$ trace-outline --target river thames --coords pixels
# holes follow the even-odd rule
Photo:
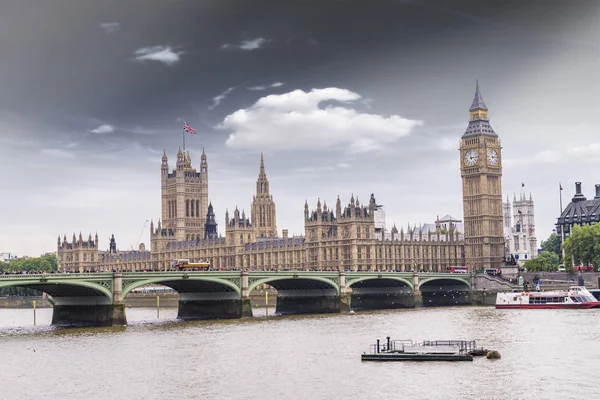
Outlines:
[[[261,399],[560,399],[598,398],[600,391],[597,366],[600,359],[600,313],[595,310],[500,310],[482,307],[455,307],[372,312],[336,315],[289,316],[264,319],[264,310],[253,310],[259,317],[241,320],[182,322],[176,321],[176,308],[162,308],[158,319],[154,308],[127,308],[128,327],[115,328],[61,329],[50,327],[52,309],[37,309],[37,326],[33,326],[33,310],[0,309],[0,399]],[[360,356],[377,337],[383,340],[388,334],[394,339],[432,340],[439,339],[476,339],[479,345],[500,351],[503,359],[494,361],[478,357],[472,362],[453,363],[429,362],[368,363],[360,361]]]

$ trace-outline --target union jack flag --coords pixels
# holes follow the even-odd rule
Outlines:
[[[184,121],[183,123],[183,127],[184,131],[188,133],[195,134],[197,133],[196,130],[189,125]]]

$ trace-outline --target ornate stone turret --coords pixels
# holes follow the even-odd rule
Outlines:
[[[203,238],[208,206],[208,177],[206,155],[203,148],[199,173],[192,166],[191,156],[189,152],[184,152],[179,148],[177,154],[177,168],[169,174],[166,150],[163,154],[161,167],[162,220],[167,240],[179,241],[196,240]]]
[[[308,221],[309,217],[309,208],[307,200],[305,200],[304,213],[305,221]]]
[[[110,239],[109,248],[109,253],[117,254],[117,248],[115,238],[113,233]]]
[[[209,203],[208,211],[207,213],[205,226],[204,239],[214,239],[218,238],[218,234],[217,223],[215,219],[215,215],[213,209],[212,203]]]
[[[254,226],[256,236],[262,238],[277,237],[276,216],[276,209],[275,204],[269,190],[269,183],[266,174],[263,155],[261,152],[259,173],[256,185],[256,193],[254,197],[251,209],[251,215],[252,225]]]

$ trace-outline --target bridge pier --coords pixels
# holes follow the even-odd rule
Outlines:
[[[178,313],[177,318],[184,320],[232,319],[241,318],[244,305],[248,306],[248,300],[239,299],[237,293],[233,292],[199,293],[195,292],[189,293],[180,293],[180,299],[178,305]]]
[[[341,294],[339,297],[339,308],[341,313],[346,313],[351,311],[351,294],[344,293],[346,294]]]
[[[416,308],[420,308],[424,306],[422,292],[418,290],[415,290],[413,294],[414,302],[414,307]]]
[[[340,313],[342,297],[338,295],[335,289],[314,289],[312,290],[278,290],[276,309],[276,313],[285,314],[301,314],[324,313]]]
[[[85,327],[98,326],[109,326],[126,325],[127,323],[124,303],[102,304],[108,303],[108,299],[104,298],[94,298],[90,299],[82,298],[59,298],[54,298],[53,313],[51,324],[59,326]]]
[[[276,308],[276,313],[283,314],[305,314],[328,313],[340,313],[340,298],[337,296],[314,296],[282,297],[278,296]]]
[[[240,315],[241,318],[249,318],[253,317],[252,308],[252,303],[251,299],[249,295],[249,287],[248,272],[244,269],[241,274],[241,292]]]

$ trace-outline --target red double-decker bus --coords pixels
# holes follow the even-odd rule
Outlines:
[[[447,268],[447,272],[452,273],[468,273],[467,267],[463,266],[448,266]]]

